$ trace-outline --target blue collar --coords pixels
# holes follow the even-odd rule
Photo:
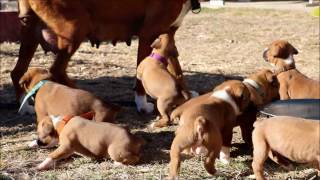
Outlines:
[[[44,84],[48,82],[48,80],[42,80],[36,84],[27,94],[24,98],[22,102],[18,111],[19,112],[20,112],[23,106],[29,98],[35,94],[36,94],[36,93]]]

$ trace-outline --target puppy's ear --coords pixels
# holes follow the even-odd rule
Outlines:
[[[29,85],[31,81],[31,76],[26,74],[24,75],[23,75],[19,81],[19,84],[21,88],[26,89],[27,89],[27,88]]]
[[[155,41],[151,44],[151,48],[158,49],[162,48],[161,47],[161,40],[162,39],[159,38],[155,39]]]
[[[276,75],[272,73],[273,74],[270,73],[268,73],[265,75],[267,80],[271,85],[271,86],[275,87],[279,86],[278,80]]]
[[[292,49],[292,53],[294,54],[298,54],[298,50],[295,48],[290,44],[290,45]]]

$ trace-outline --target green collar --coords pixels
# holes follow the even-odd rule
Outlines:
[[[48,82],[48,80],[42,80],[36,84],[27,94],[24,98],[22,102],[18,111],[19,112],[20,112],[23,106],[30,97],[36,94],[36,93],[44,84]]]

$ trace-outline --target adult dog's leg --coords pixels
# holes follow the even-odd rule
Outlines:
[[[21,96],[22,96],[23,90],[19,85],[19,81],[20,79],[27,70],[31,60],[37,47],[39,43],[36,37],[36,33],[37,23],[39,23],[39,19],[34,15],[30,15],[32,16],[25,17],[21,17],[22,19],[26,24],[23,25],[21,31],[21,43],[19,51],[19,55],[18,60],[14,68],[11,72],[11,78],[15,89],[17,101],[19,101]]]

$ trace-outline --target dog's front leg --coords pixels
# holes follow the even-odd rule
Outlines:
[[[60,145],[56,150],[49,154],[49,156],[40,164],[37,167],[38,170],[46,170],[51,168],[55,163],[57,161],[61,159],[67,158],[68,157],[74,153],[74,151],[71,147],[70,145]]]

